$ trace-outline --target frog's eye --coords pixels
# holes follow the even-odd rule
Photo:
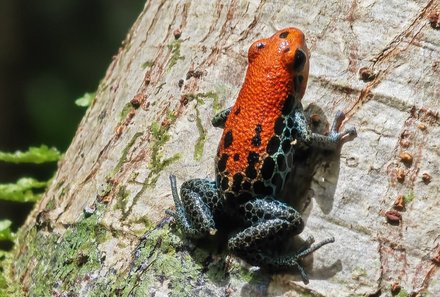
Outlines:
[[[260,42],[256,44],[256,48],[259,49],[261,49],[265,47],[265,44],[261,42]]]
[[[279,36],[280,38],[285,39],[286,39],[289,34],[290,33],[286,31],[279,34]]]
[[[302,50],[298,48],[295,53],[293,64],[293,69],[296,71],[300,71],[303,69],[307,59],[306,55],[303,50]]]
[[[248,61],[251,62],[258,56],[260,55],[261,51],[265,46],[266,48],[266,44],[265,40],[258,40],[260,41],[255,41],[250,47],[248,53]]]

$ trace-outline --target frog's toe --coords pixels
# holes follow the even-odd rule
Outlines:
[[[331,133],[335,134],[338,133],[343,121],[344,121],[345,117],[344,111],[338,110],[335,115],[331,129]]]
[[[357,137],[357,132],[355,127],[352,127],[347,129],[342,133],[341,142],[344,143],[350,141]]]
[[[165,209],[165,214],[166,214],[172,217],[176,217],[176,212],[173,211],[169,209],[167,209],[166,211]]]

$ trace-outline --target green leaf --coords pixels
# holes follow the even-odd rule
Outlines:
[[[10,227],[12,223],[10,220],[1,220],[0,223],[0,241],[8,240],[10,241],[14,240],[14,234],[10,229]],[[4,255],[0,254],[0,257]]]
[[[21,178],[14,184],[0,184],[0,200],[3,200],[17,202],[34,202],[40,199],[40,194],[36,194],[31,190],[39,188],[44,188],[47,186],[47,182],[41,182],[36,180],[32,178]]]
[[[17,151],[13,153],[1,152],[0,150],[0,161],[3,161],[13,163],[30,163],[39,164],[47,162],[51,162],[58,161],[61,157],[61,153],[55,148],[49,148],[45,145],[41,145],[40,147],[30,147],[26,152]]]
[[[76,105],[82,107],[86,107],[90,106],[91,103],[95,97],[96,93],[94,92],[92,93],[86,93],[81,97],[76,99],[75,102]]]

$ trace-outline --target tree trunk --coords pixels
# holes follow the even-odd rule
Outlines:
[[[23,295],[34,296],[318,296],[389,296],[400,288],[400,296],[440,296],[440,249],[439,190],[440,126],[438,102],[440,93],[440,41],[438,1],[274,1],[175,1],[149,1],[112,62],[49,188],[21,230],[8,273]],[[250,267],[214,243],[198,243],[185,239],[165,214],[165,210],[173,207],[168,176],[175,173],[179,184],[191,178],[214,178],[213,160],[221,131],[211,126],[210,119],[218,110],[232,105],[243,81],[247,63],[247,49],[254,40],[272,35],[276,30],[290,26],[301,28],[305,33],[311,53],[311,71],[303,106],[313,105],[308,114],[320,114],[322,124],[340,109],[347,113],[346,127],[357,126],[359,137],[343,146],[340,158],[324,160],[292,181],[305,189],[293,203],[303,212],[306,227],[302,239],[311,234],[317,241],[333,235],[337,241],[316,251],[306,262],[311,281],[305,286],[297,274],[273,274]]]

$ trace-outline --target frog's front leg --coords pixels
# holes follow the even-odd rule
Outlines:
[[[192,238],[201,238],[210,235],[214,235],[217,230],[214,218],[216,212],[222,209],[223,205],[223,200],[215,184],[215,182],[203,179],[194,179],[184,182],[181,187],[180,197],[179,197],[176,183],[176,179],[174,175],[171,175],[170,178],[172,194],[176,208],[175,212],[168,210],[165,212],[169,215],[173,216],[177,224],[185,235]]]
[[[341,145],[345,143],[354,139],[357,135],[356,129],[354,127],[347,129],[342,132],[338,132],[342,123],[345,118],[345,114],[341,111],[337,111],[330,131],[329,135],[324,135],[316,133],[311,132],[307,122],[301,105],[297,110],[292,114],[293,120],[295,124],[294,128],[296,131],[300,141],[301,141],[307,145],[324,149],[334,150]]]

